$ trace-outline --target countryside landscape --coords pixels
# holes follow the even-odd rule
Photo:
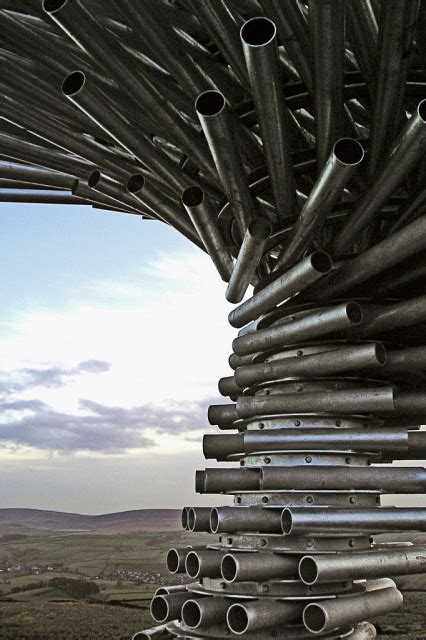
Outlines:
[[[171,546],[207,543],[207,535],[187,533],[180,528],[180,510],[142,510],[94,516],[27,509],[0,509],[0,640],[87,640],[91,639],[128,640],[139,630],[153,626],[149,613],[149,603],[155,589],[161,585],[184,582],[183,576],[170,576],[165,567],[165,554]],[[405,606],[402,611],[393,613],[375,621],[381,638],[419,640],[426,639],[426,629],[424,625],[424,610],[426,606],[426,576],[410,576],[398,579],[398,583],[404,592]],[[419,534],[412,537],[415,542],[424,542],[424,536]]]

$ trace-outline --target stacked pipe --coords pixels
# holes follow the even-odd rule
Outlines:
[[[401,607],[402,595],[390,577],[426,572],[426,545],[382,542],[377,534],[426,531],[426,508],[417,506],[412,496],[425,492],[426,433],[420,428],[426,414],[426,222],[424,189],[426,134],[424,0],[280,0],[150,0],[109,3],[81,0],[2,0],[0,20],[3,101],[0,110],[0,201],[78,204],[167,223],[208,254],[226,286],[225,298],[235,306],[229,313],[229,323],[238,330],[229,360],[232,373],[219,381],[219,392],[230,400],[210,407],[208,421],[220,431],[204,436],[204,457],[227,464],[196,472],[196,492],[234,497],[234,506],[184,508],[183,528],[214,535],[209,546],[170,549],[166,562],[171,573],[187,574],[188,584],[158,589],[150,607],[157,627],[137,633],[137,638],[266,636],[374,639],[374,618]]]

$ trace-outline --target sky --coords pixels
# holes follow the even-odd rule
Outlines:
[[[206,415],[208,404],[226,401],[217,394],[217,379],[231,373],[227,361],[235,331],[227,323],[229,306],[224,297],[224,286],[208,257],[167,225],[133,216],[78,206],[0,204],[0,298],[2,307],[0,325],[0,506],[98,513],[144,508],[167,508],[228,502],[222,498],[197,496],[194,491],[194,470],[207,466],[201,452],[202,434],[209,430]]]

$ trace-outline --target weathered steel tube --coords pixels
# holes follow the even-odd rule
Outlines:
[[[162,640],[168,637],[169,633],[166,625],[161,625],[156,627],[142,631],[137,632],[133,635],[131,640]]]
[[[242,393],[241,387],[237,384],[234,376],[227,376],[229,377],[224,377],[219,380],[218,385],[219,392],[224,396],[236,397]]]
[[[299,616],[302,611],[302,606],[299,602],[276,600],[267,598],[250,602],[234,604],[228,609],[227,618],[228,626],[232,633],[239,635],[247,633],[253,633],[257,631],[281,625],[290,622]]]
[[[290,123],[283,93],[275,24],[267,18],[259,17],[248,20],[241,29],[241,38],[252,92],[259,123],[276,211],[277,220],[281,221],[294,213],[296,191],[289,145],[290,129]]]
[[[196,470],[196,482],[195,489],[197,493],[213,493],[232,492],[235,490],[248,491],[253,490],[255,491],[260,489],[260,468],[248,469],[221,469],[211,468],[213,469]]]
[[[183,592],[178,592],[165,595],[157,595],[152,599],[150,607],[151,616],[159,623],[163,623],[178,619],[180,619],[182,606],[188,598],[188,590]]]
[[[296,508],[284,509],[282,513],[282,530],[285,535],[303,535],[327,531],[332,532],[364,532],[375,533],[389,531],[426,531],[426,508],[388,507],[345,509],[306,507],[308,508]]]
[[[235,353],[242,356],[259,352],[303,340],[315,338],[358,325],[362,322],[363,314],[360,306],[355,300],[341,304],[315,310],[301,318],[275,326],[257,331],[235,338],[232,344]]]
[[[402,4],[397,0],[387,0],[381,8],[379,23],[377,51],[377,68],[375,76],[375,90],[372,125],[370,133],[369,152],[370,175],[374,175],[380,162],[386,153],[404,121],[403,99],[405,91],[406,79],[410,64],[410,55],[412,50],[419,4],[419,0],[407,0]]]
[[[228,553],[223,557],[221,565],[221,572],[223,579],[227,582],[265,581],[275,579],[293,579],[297,577],[298,573],[299,559],[297,555],[286,554],[250,553],[239,552],[237,553]]]
[[[203,454],[206,459],[226,460],[229,455],[241,453],[244,451],[244,434],[235,434],[230,435],[226,434],[215,435],[209,434],[203,435]]]
[[[375,66],[377,47],[378,27],[371,0],[348,0],[346,7],[347,31],[347,37],[352,47],[359,67],[365,79],[370,96],[372,96],[376,71]]]
[[[201,94],[197,99],[195,105],[196,111],[206,138],[224,191],[230,203],[241,236],[243,238],[249,224],[255,217],[255,206],[249,188],[249,184],[245,169],[237,147],[235,135],[235,122],[232,121],[230,112],[223,95],[217,91],[208,91]]]
[[[375,335],[380,332],[384,332],[415,325],[420,324],[426,320],[426,294],[409,300],[404,301],[378,308],[372,311],[364,326],[354,330],[354,334],[366,336]]]
[[[398,412],[404,415],[411,415],[418,416],[421,420],[426,414],[426,391],[420,391],[418,392],[400,392],[395,397],[395,405]]]
[[[167,568],[170,573],[186,573],[185,563],[186,557],[189,552],[194,549],[191,547],[184,547],[182,548],[176,547],[170,549],[167,553],[166,560],[166,564]]]
[[[426,100],[422,100],[418,105],[416,109],[398,137],[394,142],[385,160],[382,168],[375,177],[374,181],[366,191],[353,211],[346,220],[335,240],[335,252],[343,253],[350,248],[359,235],[372,221],[375,214],[385,203],[387,199],[407,175],[424,153],[426,148]],[[390,237],[394,238],[396,233]]]
[[[200,627],[206,627],[210,625],[220,625],[226,621],[226,614],[232,601],[218,597],[207,597],[205,598],[187,600],[183,605],[181,614],[184,624],[192,629],[196,629]]]
[[[393,387],[377,387],[365,389],[350,389],[339,391],[321,392],[293,393],[281,395],[259,396],[243,396],[238,398],[236,404],[237,412],[240,418],[247,418],[257,415],[271,415],[302,412],[337,412],[347,414],[367,413],[380,414],[394,413],[397,409]]]
[[[342,134],[344,125],[343,90],[343,78],[345,27],[345,0],[311,0],[309,7],[309,20],[313,61],[314,65],[314,80],[313,95],[316,129],[317,169],[321,171],[334,144]]]
[[[208,533],[210,530],[210,517],[211,507],[190,507],[188,510],[187,522],[189,530],[195,532],[207,531]]]
[[[344,629],[349,625],[362,621],[367,617],[375,617],[395,610],[402,606],[403,597],[399,590],[393,587],[380,589],[363,594],[308,604],[303,611],[303,622],[308,631],[315,634],[322,634],[332,630]]]
[[[249,507],[219,507],[211,509],[210,524],[210,532],[217,533],[247,532],[270,533],[281,533],[281,514],[280,509],[266,509],[257,507],[253,508]]]
[[[380,578],[389,575],[393,576],[418,574],[426,572],[426,546],[417,546],[413,548],[394,548],[374,550],[366,552],[349,553],[339,553],[330,555],[304,556],[300,561],[298,570],[300,578],[305,584],[325,583],[348,579],[357,579]]]
[[[357,344],[346,347],[337,345],[334,349],[321,352],[310,355],[286,357],[281,359],[257,364],[253,364],[237,368],[235,374],[235,384],[242,388],[261,382],[300,376],[318,376],[337,373],[345,371],[353,371],[375,367],[382,367],[386,362],[387,355],[382,343],[373,342],[365,344]]]
[[[259,217],[253,220],[248,226],[241,245],[236,262],[233,268],[232,274],[227,288],[225,294],[226,299],[232,303],[237,303],[242,300],[250,283],[251,282],[262,257],[266,243],[271,233],[272,228],[268,221]]]
[[[234,421],[239,419],[239,416],[236,410],[236,404],[224,404],[222,405],[210,405],[208,409],[208,420],[211,425],[217,425],[233,423]]]
[[[392,467],[328,466],[316,466],[274,467],[262,467],[261,471],[260,486],[261,490],[272,489],[287,490],[291,489],[304,490],[314,489],[321,490],[347,490],[349,486],[351,489],[392,493],[421,493],[425,491],[426,485],[426,469],[422,467],[410,467],[406,468]],[[322,514],[330,513],[322,511]]]
[[[332,265],[331,260],[327,253],[320,251],[316,251],[267,285],[252,297],[230,312],[228,318],[231,325],[238,328],[245,325],[259,316],[268,312],[275,306],[299,292],[321,278],[330,271]]]
[[[363,147],[357,140],[350,138],[342,138],[336,142],[307,200],[302,209],[292,232],[290,243],[284,249],[282,254],[278,259],[274,269],[275,271],[293,263],[300,258],[313,241],[315,235],[325,222],[327,216],[341,197],[345,187],[353,176],[357,167],[363,159],[364,155]]]
[[[191,551],[187,554],[185,564],[186,572],[191,578],[198,579],[205,577],[215,578],[221,576],[220,567],[224,552],[219,550],[209,549],[201,549],[198,551]]]
[[[223,280],[228,282],[231,276],[233,265],[232,259],[218,228],[214,213],[206,200],[203,190],[199,187],[195,186],[186,189],[182,196],[182,202],[215,266]]]
[[[154,217],[157,213],[151,210],[147,205],[141,207],[135,199],[131,197],[129,193],[123,188],[121,184],[103,174],[98,169],[94,169],[89,175],[87,180],[87,184],[89,188],[109,198],[115,199],[117,203],[140,211]]]
[[[0,179],[6,179],[14,181],[20,181],[28,183],[67,189],[71,189],[75,179],[74,176],[67,174],[40,168],[4,162],[0,162]]]
[[[426,248],[426,214],[422,216],[356,257],[346,262],[335,270],[313,289],[306,290],[306,297],[314,300],[333,299],[389,268],[422,251]]]

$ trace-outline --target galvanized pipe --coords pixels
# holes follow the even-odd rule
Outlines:
[[[305,584],[327,583],[341,580],[354,579],[380,578],[389,575],[397,576],[426,573],[426,546],[416,546],[412,548],[397,548],[381,549],[364,552],[348,553],[339,553],[331,555],[304,556],[300,561],[298,570],[300,578]]]
[[[210,530],[210,519],[211,507],[190,507],[188,510],[187,520],[188,530],[195,532],[207,531],[208,533]]]
[[[260,489],[260,468],[246,469],[214,469],[196,470],[196,480],[195,489],[197,493],[220,493],[228,491],[255,491]]]
[[[211,549],[202,549],[198,551],[190,551],[186,557],[185,564],[186,572],[191,578],[198,579],[205,577],[214,578],[221,576],[220,569],[221,563],[224,553],[223,551]]]
[[[151,602],[150,609],[151,615],[156,622],[163,623],[167,622],[181,618],[181,607],[188,598],[188,593],[185,589],[185,592],[179,592],[162,595],[155,595]]]
[[[298,574],[299,559],[297,555],[287,554],[249,553],[240,552],[236,553],[228,553],[223,557],[221,565],[221,573],[224,580],[228,583],[254,581],[266,581],[276,579],[282,580],[287,579],[295,579]]]
[[[217,625],[226,622],[226,614],[232,601],[218,597],[207,597],[205,598],[187,600],[183,605],[181,613],[182,619],[186,626],[192,629],[196,629],[200,627],[206,628],[210,625]]]
[[[254,633],[257,631],[285,624],[300,616],[302,609],[302,605],[298,602],[277,600],[269,599],[256,600],[251,602],[233,604],[229,609],[227,615],[227,620],[228,626],[232,633],[239,635],[247,633]]]
[[[253,98],[258,119],[275,206],[276,220],[281,221],[294,213],[296,192],[290,150],[288,141],[290,136],[290,122],[283,92],[275,24],[267,18],[258,17],[248,20],[243,26],[240,32]]]
[[[281,533],[281,513],[279,509],[265,509],[257,507],[253,508],[247,507],[219,507],[211,509],[210,524],[211,533],[253,532],[264,533]]]

